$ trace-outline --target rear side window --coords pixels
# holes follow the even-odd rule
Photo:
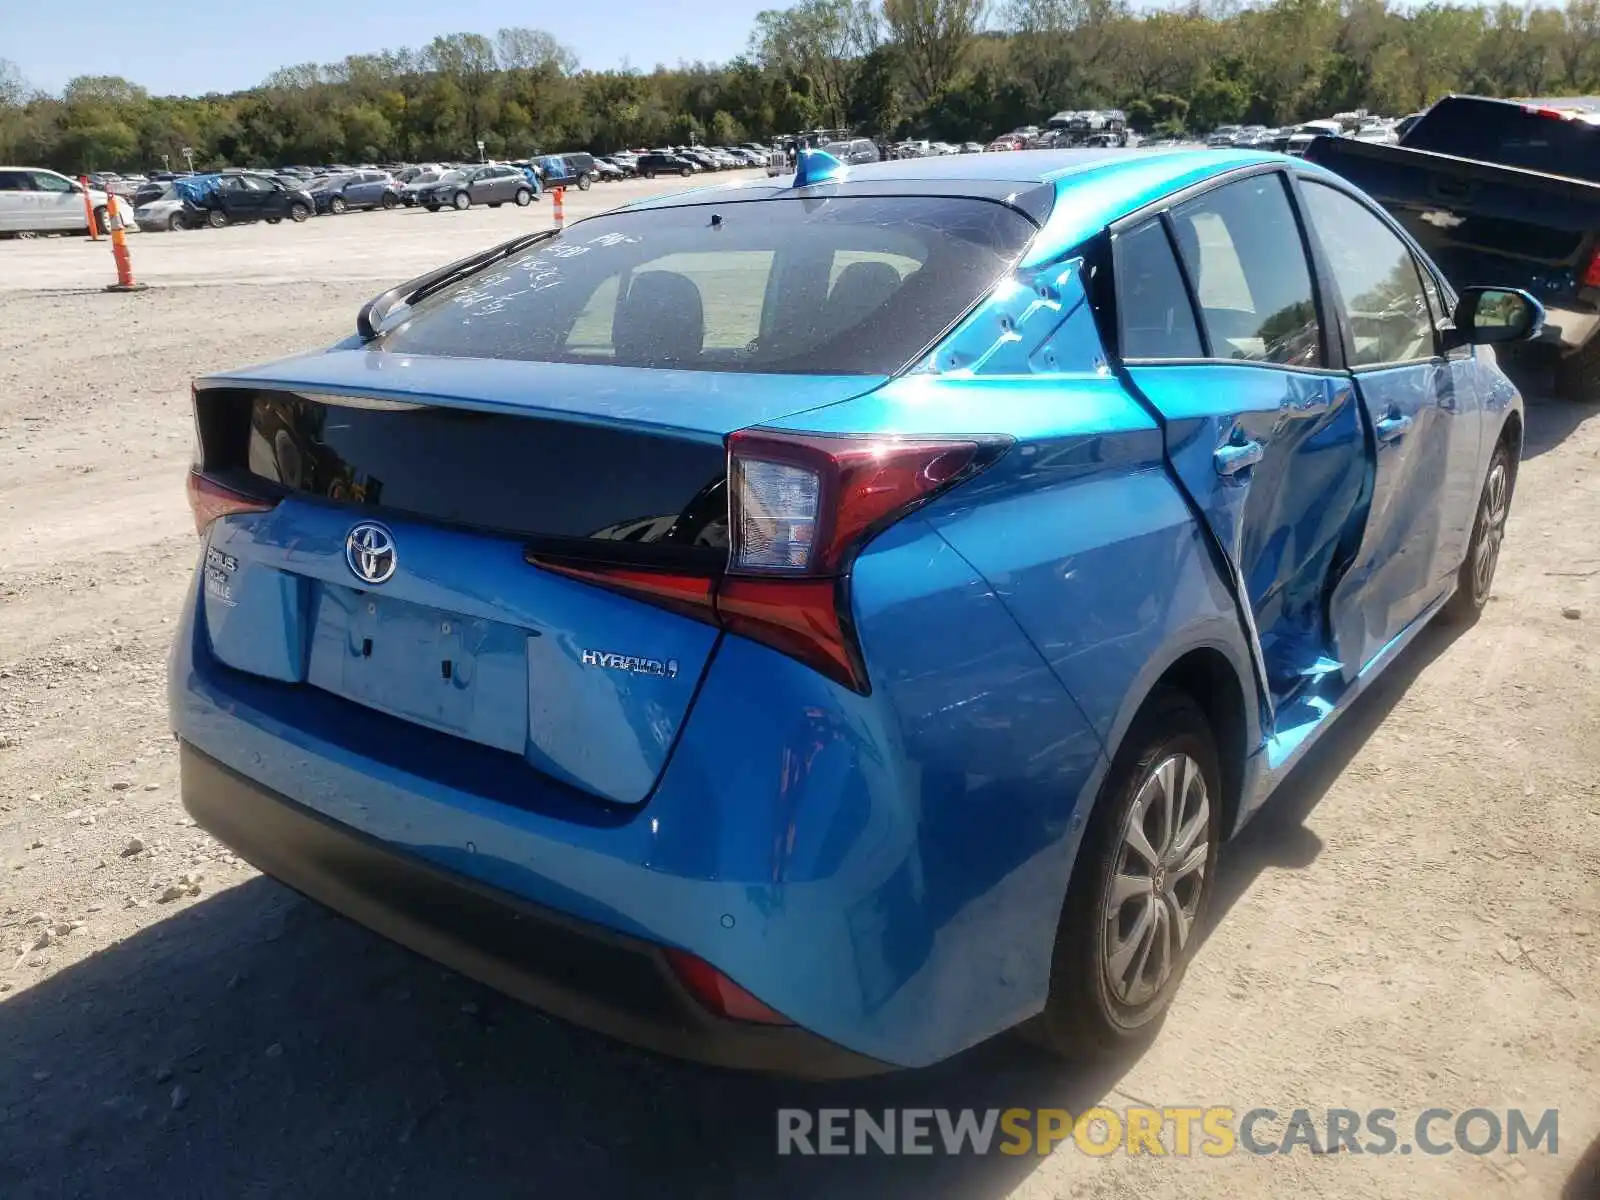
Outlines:
[[[408,353],[705,370],[815,374],[886,374],[900,369],[941,335],[1010,268],[1036,227],[1011,207],[976,199],[933,197],[837,197],[821,201],[786,199],[615,213],[585,221],[497,266],[426,299],[378,343],[382,348]]]
[[[1378,217],[1354,199],[1329,186],[1307,180],[1302,187],[1308,220],[1318,236],[1350,326],[1350,365],[1354,367],[1428,359],[1436,352],[1433,315],[1414,257],[1403,241]]]
[[[1322,366],[1321,336],[1305,249],[1281,176],[1272,172],[1225,185],[1172,210],[1173,229],[1205,323],[1212,357],[1251,360],[1298,367]]]
[[[1120,333],[1120,354],[1125,359],[1187,359],[1203,357],[1204,351],[1195,318],[1170,241],[1159,218],[1117,236],[1115,244],[1115,270]]]
[[[1600,127],[1584,120],[1530,110],[1519,104],[1463,98],[1446,98],[1423,115],[1402,137],[1403,146],[1600,182]]]

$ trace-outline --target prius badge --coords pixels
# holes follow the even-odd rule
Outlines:
[[[661,660],[587,649],[581,652],[582,665],[636,674],[672,679],[677,678],[679,667],[676,659]]]

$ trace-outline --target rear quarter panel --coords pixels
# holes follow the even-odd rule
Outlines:
[[[852,608],[872,682],[870,730],[833,717],[824,704],[770,739],[790,760],[771,837],[775,875],[801,867],[845,902],[832,920],[837,944],[815,948],[817,974],[842,984],[807,1014],[898,1061],[932,1062],[1038,1012],[1048,995],[1051,956],[1067,882],[1111,752],[1161,672],[1190,648],[1214,647],[1233,665],[1245,695],[1255,695],[1236,610],[1190,511],[1165,470],[1161,434],[1154,421],[1104,368],[1094,325],[1069,268],[1057,264],[1048,279],[1001,290],[1000,309],[978,314],[953,353],[974,366],[944,370],[939,359],[869,395],[779,422],[813,432],[985,433],[1009,435],[1016,443],[995,467],[873,541],[852,572]],[[705,729],[755,719],[747,703],[714,716],[730,696],[761,694],[760,649],[730,637],[720,652],[668,777],[668,788],[683,784]],[[769,721],[792,705],[760,706]],[[738,692],[720,686],[748,670]]]

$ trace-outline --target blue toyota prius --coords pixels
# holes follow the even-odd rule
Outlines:
[[[1427,621],[1476,615],[1492,585],[1523,437],[1522,401],[1484,345],[1533,336],[1544,317],[1525,292],[1451,288],[1406,234],[1365,196],[1316,167],[1267,153],[1110,151],[989,154],[846,167],[808,154],[796,176],[664,196],[507,243],[377,296],[338,346],[196,381],[197,456],[188,484],[202,546],[169,674],[185,804],[199,823],[269,874],[407,946],[564,1018],[664,1052],[815,1077],[930,1064],[1014,1025],[1074,1056],[1116,1052],[1152,1035],[1198,942],[1222,844]]]

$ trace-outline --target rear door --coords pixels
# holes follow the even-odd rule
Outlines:
[[[36,222],[35,229],[68,230],[87,228],[87,224],[82,193],[74,190],[70,181],[54,172],[32,170],[31,175],[35,190]]]
[[[272,184],[266,180],[255,176],[241,176],[240,181],[241,186],[233,195],[241,216],[254,220],[268,215],[268,205],[272,192]]]
[[[1133,382],[1162,417],[1173,472],[1213,532],[1231,567],[1258,650],[1258,667],[1275,705],[1281,705],[1321,678],[1335,673],[1341,655],[1326,598],[1358,542],[1365,515],[1364,487],[1371,460],[1358,403],[1321,317],[1324,301],[1317,288],[1285,178],[1275,171],[1230,181],[1114,231],[1121,351]]]
[[[1467,347],[1448,358],[1443,352],[1422,268],[1407,244],[1378,212],[1350,193],[1313,179],[1300,179],[1300,194],[1333,289],[1349,366],[1375,439],[1376,462],[1371,515],[1355,565],[1335,595],[1335,608],[1342,622],[1341,641],[1367,662],[1441,596],[1465,555],[1481,481],[1477,478],[1483,415]]]

